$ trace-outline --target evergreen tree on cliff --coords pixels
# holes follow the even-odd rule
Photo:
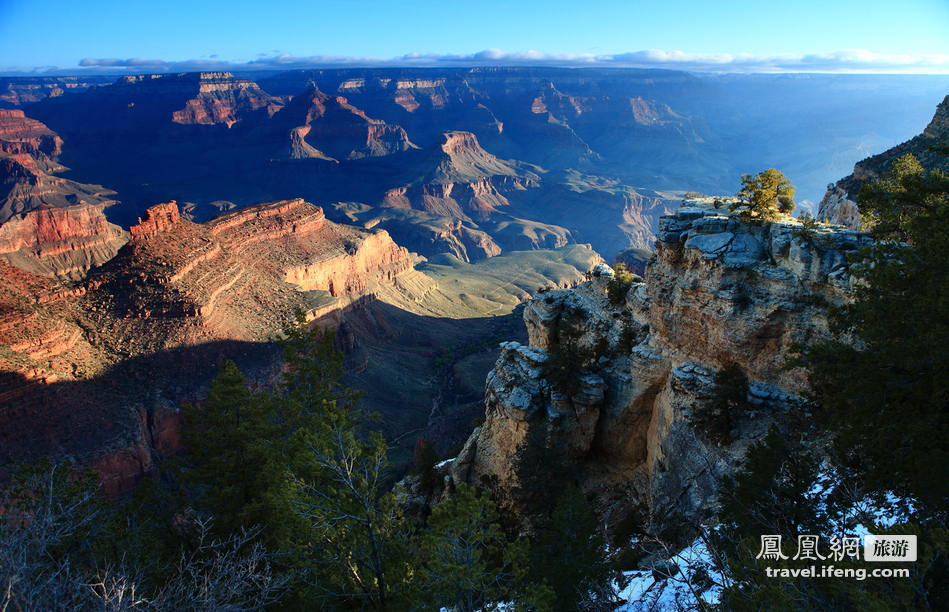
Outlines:
[[[273,549],[286,548],[302,526],[291,506],[291,493],[287,486],[288,472],[278,447],[281,435],[275,404],[269,396],[249,389],[242,374],[232,360],[220,363],[218,377],[214,380],[203,407],[185,405],[183,409],[187,424],[183,431],[183,442],[190,451],[180,479],[197,495],[191,505],[197,510],[213,518],[211,532],[217,537],[226,538],[242,529],[263,528],[261,536]]]
[[[842,338],[851,337],[853,342],[838,341],[805,348],[800,361],[808,368],[810,382],[839,433],[836,444],[844,464],[863,477],[868,485],[879,491],[891,491],[917,499],[922,509],[944,516],[949,505],[949,301],[949,178],[937,170],[927,174],[912,157],[904,157],[879,181],[863,188],[860,207],[864,217],[872,220],[872,231],[882,239],[863,253],[863,260],[854,270],[866,281],[855,288],[854,302],[833,312],[833,329]]]
[[[780,214],[789,214],[795,210],[795,204],[793,199],[795,188],[784,174],[774,168],[770,168],[756,175],[743,174],[741,178],[742,188],[736,195],[740,200],[730,208],[733,212],[742,206],[747,207],[739,215],[746,221],[755,220],[771,221],[778,218]]]
[[[801,348],[796,364],[806,367],[811,387],[837,437],[833,440],[837,459],[850,477],[883,502],[893,493],[910,503],[904,504],[916,525],[903,525],[901,533],[920,531],[920,549],[931,551],[920,591],[926,598],[928,609],[945,609],[949,604],[949,486],[949,177],[937,170],[926,172],[913,157],[903,157],[882,178],[861,189],[860,211],[879,241],[861,253],[861,264],[852,268],[864,281],[856,286],[854,302],[832,313],[832,328],[842,340]]]

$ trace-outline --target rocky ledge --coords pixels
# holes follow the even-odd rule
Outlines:
[[[523,312],[531,346],[508,342],[487,381],[485,423],[472,434],[460,455],[447,468],[454,481],[510,483],[513,476],[510,462],[530,423],[539,422],[584,472],[584,487],[595,499],[606,521],[614,525],[637,504],[697,516],[714,498],[719,477],[731,470],[747,448],[806,388],[800,372],[782,370],[790,342],[828,338],[827,306],[848,301],[852,284],[847,256],[870,239],[856,232],[826,225],[810,231],[790,217],[771,223],[744,223],[709,199],[685,201],[676,214],[660,218],[656,257],[647,267],[645,280],[634,275],[623,299],[610,301],[606,290],[614,280],[613,270],[604,265],[594,268],[589,281],[574,289],[553,290],[535,295]],[[734,443],[720,447],[692,428],[687,417],[696,405],[709,396],[715,372],[729,363],[737,363],[750,379],[749,401],[753,409],[737,424]],[[577,366],[569,394],[549,379],[548,359],[568,341],[594,358]]]

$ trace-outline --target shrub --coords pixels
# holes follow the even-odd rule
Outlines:
[[[625,264],[620,262],[613,265],[614,277],[609,280],[607,286],[607,293],[610,303],[616,305],[620,304],[624,302],[628,291],[632,284],[634,276],[626,268]]]
[[[747,397],[749,388],[748,377],[737,363],[731,362],[716,373],[710,395],[702,404],[693,408],[692,425],[698,430],[703,431],[708,439],[718,444],[729,444],[732,440],[731,432],[734,428],[737,420],[748,407]]]

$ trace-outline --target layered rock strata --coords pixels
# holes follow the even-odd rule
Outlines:
[[[327,222],[320,208],[299,199],[268,203],[221,215],[205,225],[182,219],[174,202],[152,206],[133,229],[133,237],[113,259],[93,269],[84,281],[68,286],[0,263],[0,415],[0,478],[9,462],[49,454],[95,467],[110,492],[127,491],[162,458],[176,451],[180,403],[200,398],[213,376],[216,362],[232,358],[264,381],[278,373],[279,353],[274,341],[297,307],[314,317],[368,304],[380,284],[388,283],[413,266],[408,251],[394,244],[386,233]]]
[[[455,481],[481,482],[484,476],[505,486],[514,479],[510,462],[530,423],[542,423],[552,440],[583,468],[586,492],[595,494],[610,524],[636,503],[697,515],[713,499],[718,478],[730,471],[749,444],[806,388],[801,372],[782,370],[789,344],[828,338],[827,305],[847,302],[852,286],[847,255],[869,241],[864,235],[838,228],[806,229],[790,217],[771,223],[747,224],[707,200],[686,200],[676,214],[660,218],[656,259],[647,266],[646,280],[636,276],[621,304],[612,303],[605,292],[614,275],[606,265],[595,268],[590,280],[574,289],[549,291],[534,296],[523,313],[531,346],[507,343],[486,384],[486,421],[472,436],[450,470]],[[737,363],[751,380],[749,400],[754,409],[737,424],[736,442],[726,447],[715,446],[689,425],[688,415],[710,392],[715,371],[730,363]],[[597,356],[592,362],[577,362],[570,394],[549,380],[547,366],[552,351],[561,350],[567,332],[580,349]]]
[[[90,268],[111,258],[127,240],[127,234],[106,220],[102,210],[113,203],[114,192],[95,185],[85,185],[53,176],[64,169],[57,161],[63,141],[42,123],[25,117],[21,110],[0,110],[0,257],[20,268],[46,276],[77,279],[82,277]]]

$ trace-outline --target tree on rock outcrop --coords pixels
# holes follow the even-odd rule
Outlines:
[[[757,220],[772,221],[777,219],[780,214],[789,214],[795,210],[795,204],[793,199],[795,188],[784,174],[773,168],[755,175],[743,174],[741,178],[742,188],[735,196],[740,200],[729,208],[733,212],[744,206],[745,208],[739,214],[744,221]]]

